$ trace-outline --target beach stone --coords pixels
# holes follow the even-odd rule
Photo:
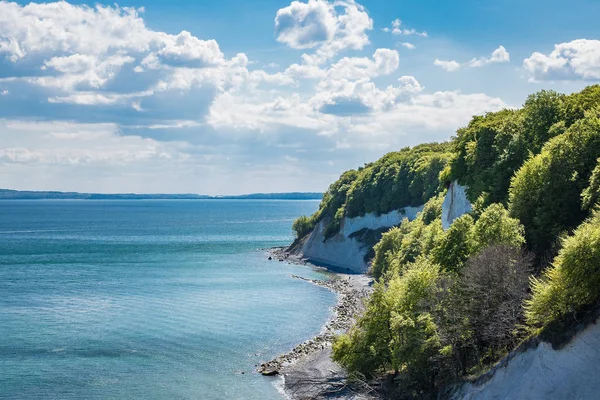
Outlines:
[[[274,376],[279,374],[279,371],[276,369],[268,369],[261,371],[261,373],[264,376]]]

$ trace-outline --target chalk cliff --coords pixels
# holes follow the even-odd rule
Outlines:
[[[364,273],[368,270],[369,265],[365,257],[371,249],[370,245],[361,241],[358,232],[366,230],[376,231],[388,229],[401,223],[405,217],[412,221],[423,208],[424,207],[408,207],[385,214],[377,215],[370,213],[360,217],[350,218],[345,217],[341,222],[339,233],[326,240],[323,233],[326,225],[325,221],[321,221],[317,224],[312,233],[307,236],[295,252],[315,263],[325,264],[343,270],[349,269],[353,272]]]
[[[454,220],[467,213],[472,211],[472,206],[466,195],[466,187],[460,185],[456,182],[452,182],[445,197],[442,207],[442,225],[444,230],[448,229]]]

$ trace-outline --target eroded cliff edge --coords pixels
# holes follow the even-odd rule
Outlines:
[[[538,338],[531,339],[512,352],[488,372],[473,382],[468,382],[457,388],[450,398],[454,400],[489,399],[528,399],[535,400],[594,399],[599,397],[600,390],[600,330],[598,312],[596,312],[595,317],[587,326],[583,324],[573,332],[573,336],[563,344],[555,346]]]
[[[339,232],[331,238],[326,239],[324,233],[328,221],[324,220],[319,221],[311,233],[298,241],[289,249],[292,254],[302,257],[313,263],[325,265],[345,272],[366,273],[369,268],[369,264],[372,248],[380,238],[382,233],[401,223],[404,218],[414,220],[419,212],[423,211],[423,205],[416,207],[407,207],[380,215],[372,213],[353,218],[344,217],[341,222]],[[454,220],[462,215],[471,211],[472,207],[466,196],[466,188],[454,181],[450,185],[442,206],[442,218],[444,229],[447,229]]]

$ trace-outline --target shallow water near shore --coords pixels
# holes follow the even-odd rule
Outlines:
[[[255,364],[269,360],[318,333],[328,317],[336,296],[328,290],[290,277],[294,275],[321,280],[327,275],[306,267],[268,260],[262,248],[287,245],[292,239],[291,222],[300,215],[313,213],[319,205],[316,201],[245,201],[241,200],[160,201],[0,201],[0,398],[21,399],[281,399],[272,379],[255,373]]]

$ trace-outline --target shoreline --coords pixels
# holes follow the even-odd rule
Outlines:
[[[264,376],[280,376],[283,381],[283,390],[288,397],[293,399],[312,398],[340,398],[349,395],[345,382],[347,375],[343,369],[331,359],[331,347],[335,335],[346,332],[354,325],[357,316],[361,314],[364,309],[363,301],[372,291],[372,278],[366,275],[346,274],[315,265],[302,258],[288,253],[285,248],[270,248],[267,253],[272,260],[299,265],[304,265],[319,269],[323,269],[332,275],[330,280],[315,280],[292,275],[293,279],[300,279],[332,291],[337,294],[337,301],[329,318],[323,326],[319,334],[294,347],[291,351],[281,354],[276,358],[258,365],[256,370]]]

